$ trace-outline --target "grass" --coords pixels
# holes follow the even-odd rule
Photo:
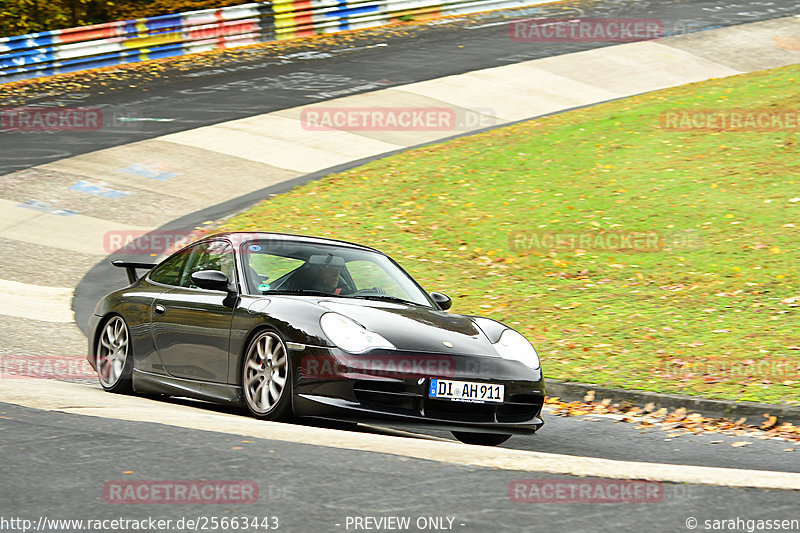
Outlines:
[[[255,229],[327,236],[364,243],[390,253],[428,289],[447,293],[454,299],[453,312],[484,315],[511,324],[535,343],[548,377],[633,389],[683,393],[715,398],[797,404],[800,397],[800,344],[798,246],[800,239],[800,163],[797,130],[769,132],[717,131],[668,131],[659,126],[660,113],[676,109],[799,109],[799,67],[793,66],[668,89],[423,147],[317,181],[265,202],[226,221],[222,229]],[[609,236],[620,232],[641,232],[657,236],[657,247],[618,248]],[[545,247],[536,239],[546,234],[591,236],[594,245]]]

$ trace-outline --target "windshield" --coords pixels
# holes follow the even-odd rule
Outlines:
[[[253,295],[276,294],[292,294],[327,295],[348,298],[395,300],[432,307],[431,302],[426,294],[408,275],[386,256],[374,252],[332,245],[305,243],[282,239],[263,239],[245,242],[242,246],[243,263],[248,293]]]

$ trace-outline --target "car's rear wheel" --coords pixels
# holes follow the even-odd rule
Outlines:
[[[106,321],[102,329],[97,342],[95,365],[101,386],[108,392],[126,394],[132,392],[132,382],[131,378],[133,361],[130,348],[130,339],[128,326],[121,316],[115,315]]]
[[[490,446],[496,446],[505,442],[512,436],[508,434],[473,433],[471,432],[460,432],[454,431],[453,434],[456,439],[466,444]]]
[[[278,334],[268,329],[257,334],[248,345],[242,367],[242,380],[244,403],[250,413],[255,417],[267,420],[278,420],[288,418],[292,412],[291,402],[292,386],[288,351],[284,342]]]

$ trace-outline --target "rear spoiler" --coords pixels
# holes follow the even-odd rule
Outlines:
[[[133,283],[139,279],[136,273],[136,269],[152,270],[158,263],[129,262],[121,260],[110,261],[113,266],[118,267],[125,268],[129,282]]]

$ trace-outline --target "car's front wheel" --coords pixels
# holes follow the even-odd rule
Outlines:
[[[99,380],[103,388],[109,392],[125,394],[132,392],[132,382],[131,378],[133,359],[130,353],[130,340],[128,327],[122,316],[114,315],[104,325],[98,339],[95,353],[96,355],[95,364]]]
[[[471,432],[460,432],[454,431],[453,434],[456,439],[466,444],[490,446],[496,446],[505,442],[512,436],[508,434],[473,433]]]
[[[269,330],[265,330],[257,334],[248,345],[242,367],[242,382],[244,403],[250,413],[255,417],[267,420],[277,420],[284,419],[290,416],[292,411],[291,402],[291,392],[292,388],[289,357],[285,343],[277,333]]]

